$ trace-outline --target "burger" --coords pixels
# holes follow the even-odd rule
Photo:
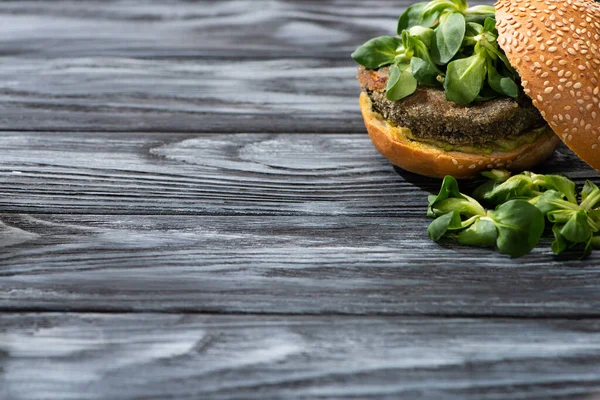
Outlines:
[[[432,177],[451,175],[457,178],[471,178],[488,169],[527,170],[548,158],[562,141],[592,167],[600,169],[600,48],[600,5],[591,0],[500,0],[493,6],[470,6],[464,0],[434,0],[412,5],[399,18],[398,35],[374,38],[358,48],[351,56],[359,63],[358,78],[361,87],[360,106],[367,130],[374,145],[392,164],[412,172]]]

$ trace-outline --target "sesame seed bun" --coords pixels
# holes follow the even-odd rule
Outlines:
[[[600,170],[600,17],[600,5],[592,0],[501,0],[495,3],[497,26],[499,34],[498,43],[505,52],[511,64],[521,76],[524,90],[558,137],[581,158],[595,169]]]
[[[360,105],[364,121],[370,137],[377,150],[393,164],[408,171],[431,177],[441,178],[448,174],[460,179],[477,177],[481,171],[496,168],[504,168],[521,171],[528,169],[538,164],[550,156],[560,141],[549,127],[535,142],[523,145],[510,152],[494,152],[490,154],[474,154],[456,151],[446,151],[436,146],[411,140],[402,134],[402,128],[392,126],[382,118],[380,114],[373,111],[371,99],[363,92],[360,97]]]

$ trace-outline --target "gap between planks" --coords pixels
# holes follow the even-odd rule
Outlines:
[[[468,319],[501,320],[566,320],[600,320],[600,312],[596,314],[572,314],[568,315],[557,313],[552,313],[521,315],[494,313],[495,314],[475,313],[447,314],[443,313],[387,313],[371,312],[367,314],[361,314],[330,312],[321,313],[317,312],[296,313],[264,312],[238,312],[216,311],[198,311],[183,309],[162,310],[158,309],[139,310],[96,308],[81,308],[71,307],[67,308],[31,307],[0,307],[0,315],[53,315],[111,315],[115,316],[122,315],[188,315],[192,316],[246,318],[250,317],[265,318],[285,318],[292,319],[313,318],[318,317],[354,320],[359,319],[394,319],[398,318],[417,319],[434,319],[455,320]]]

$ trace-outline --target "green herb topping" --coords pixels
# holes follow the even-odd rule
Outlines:
[[[472,198],[460,193],[457,181],[451,176],[446,177],[437,196],[430,196],[429,201],[428,216],[436,219],[428,227],[428,235],[433,241],[438,241],[443,237],[455,238],[461,244],[474,246],[497,247],[499,251],[514,257],[519,257],[531,251],[537,244],[545,229],[545,219],[551,224],[554,237],[551,247],[555,254],[560,254],[568,249],[579,248],[583,257],[588,256],[592,248],[600,245],[600,188],[588,180],[577,198],[575,183],[564,176],[556,175],[544,175],[527,172],[512,176],[506,171],[492,170],[482,174],[487,180],[476,188]],[[495,207],[495,210],[486,210],[480,203]]]
[[[447,99],[456,103],[466,105],[479,101],[485,101],[501,96],[517,98],[520,92],[517,85],[518,75],[510,65],[504,53],[499,47],[497,41],[498,33],[495,27],[495,9],[490,6],[479,6],[469,7],[465,0],[433,0],[412,5],[399,17],[397,37],[385,36],[373,39],[358,48],[352,55],[354,60],[368,69],[376,69],[390,65],[390,76],[387,87],[387,99],[396,101],[413,94],[418,85],[435,86],[443,86]]]

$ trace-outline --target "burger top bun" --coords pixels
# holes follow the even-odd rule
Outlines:
[[[495,4],[497,25],[499,34],[498,43],[505,52],[511,64],[521,76],[523,87],[550,126],[566,145],[593,168],[600,171],[600,4],[591,0],[500,0]]]

